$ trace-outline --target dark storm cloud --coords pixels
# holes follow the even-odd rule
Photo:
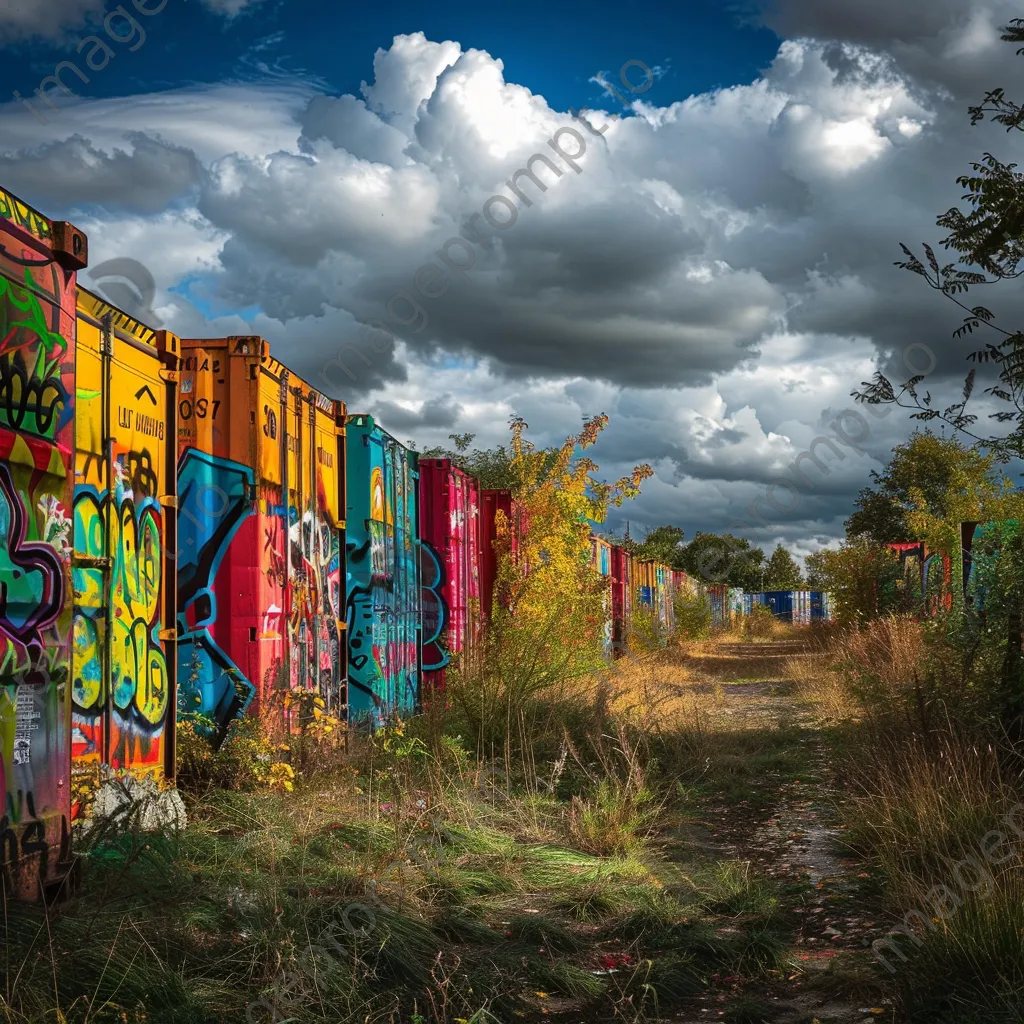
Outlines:
[[[201,165],[192,151],[152,137],[142,132],[126,132],[123,137],[131,146],[130,150],[118,147],[109,152],[96,148],[83,136],[77,134],[63,140],[44,143],[33,149],[0,154],[0,181],[16,192],[33,195],[36,203],[46,209],[78,207],[93,204],[143,214],[154,214],[164,210],[176,200],[193,192],[201,179]]]
[[[462,407],[451,394],[443,394],[424,402],[419,411],[413,411],[392,402],[380,401],[375,403],[372,410],[376,418],[381,422],[388,424],[389,429],[402,431],[421,429],[425,427],[442,428],[451,428],[455,426],[462,411]]]

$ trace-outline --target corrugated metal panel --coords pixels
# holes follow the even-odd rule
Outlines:
[[[727,592],[728,615],[730,623],[734,623],[740,619],[744,613],[744,595],[742,589],[736,588],[729,588]]]
[[[79,289],[74,530],[75,664],[72,693],[73,713],[72,757],[80,767],[99,764],[173,778],[176,671],[176,600],[175,577],[177,462],[176,383],[179,343],[175,335],[151,330],[84,289]]]
[[[708,595],[711,607],[712,626],[720,628],[726,626],[727,606],[727,586],[723,584],[713,584],[708,586]]]
[[[483,490],[481,497],[482,507],[480,576],[481,603],[484,617],[489,619],[493,609],[494,590],[499,567],[500,553],[508,543],[515,546],[515,538],[512,532],[512,491],[499,489]],[[500,513],[509,532],[508,542],[500,542],[497,529],[498,513]]]
[[[452,657],[469,651],[475,641],[480,612],[481,505],[478,482],[446,459],[419,459],[419,527],[423,613],[422,634],[424,691],[442,689],[445,684],[445,670]]]
[[[602,631],[603,652],[606,658],[611,658],[613,654],[614,634],[612,560],[613,547],[607,540],[591,535],[591,567],[602,576],[605,585],[603,595],[603,611],[604,617]]]
[[[5,887],[19,897],[36,898],[42,887],[63,878],[70,869],[70,739],[73,614],[72,555],[77,270],[86,265],[86,237],[66,224],[52,223],[5,191],[0,190],[0,579],[0,819],[0,871]]]
[[[344,406],[318,393],[271,357],[268,344],[259,337],[231,337],[222,340],[184,340],[179,405],[179,635],[179,708],[183,713],[198,712],[215,722],[215,738],[222,738],[230,722],[250,709],[258,714],[296,688],[316,689],[333,711],[345,704],[346,646],[342,619],[345,479]],[[293,717],[282,708],[277,723],[287,731],[296,727]]]
[[[811,593],[808,591],[793,591],[792,616],[792,621],[794,625],[806,625],[811,623]]]
[[[625,651],[628,639],[628,633],[632,614],[634,585],[633,574],[634,560],[628,552],[617,546],[612,549],[612,609],[613,649],[618,656]]]
[[[793,591],[775,591],[773,592],[765,592],[765,602],[775,617],[785,621],[792,621],[793,609]]]
[[[417,474],[415,457],[374,422],[371,416],[361,415],[348,417],[348,573],[347,604],[350,662],[349,716],[379,724],[389,712],[412,713],[420,698],[420,631],[421,603],[416,508]]]

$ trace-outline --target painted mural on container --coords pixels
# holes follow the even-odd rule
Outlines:
[[[216,721],[218,737],[226,732],[231,720],[247,713],[262,716],[272,731],[286,733],[300,726],[292,698],[296,691],[316,691],[330,710],[344,705],[347,652],[343,638],[344,406],[316,392],[270,355],[269,345],[260,337],[231,337],[206,340],[184,339],[179,426],[181,493],[207,491],[206,508],[192,508],[182,497],[182,514],[194,513],[197,523],[182,522],[181,533],[193,532],[203,561],[194,578],[186,574],[179,582],[180,615],[189,607],[187,645],[180,662],[181,705]]]
[[[254,475],[249,467],[193,449],[186,449],[179,462],[178,655],[178,708],[182,714],[197,714],[213,723],[215,744],[222,741],[232,720],[244,714],[257,692],[243,667],[232,658],[229,646],[212,632],[218,620],[218,593],[230,583],[219,576],[226,554],[243,523],[251,516],[250,494]]]
[[[70,799],[69,766],[69,688],[73,618],[71,581],[76,270],[85,265],[85,238],[64,224],[59,239],[51,223],[7,193],[0,191],[0,800],[0,872],[5,888],[29,897],[68,868]]]
[[[480,490],[477,481],[446,459],[420,459],[418,463],[419,484],[418,499],[420,566],[422,590],[422,663],[424,687],[431,689],[443,688],[446,681],[446,669],[455,656],[461,658],[472,651],[479,637],[481,602],[481,537]]]
[[[415,457],[365,415],[348,417],[348,477],[347,614],[349,657],[349,706],[351,719],[378,723],[395,711],[404,715],[412,712],[420,701],[420,648],[421,590],[417,528]]]
[[[171,628],[175,620],[174,552],[169,550],[170,511],[161,502],[176,490],[173,376],[166,379],[162,372],[177,365],[177,339],[165,332],[156,333],[82,288],[77,295],[78,341],[73,583],[75,600],[72,755],[77,766],[93,764],[173,776],[173,737],[167,736],[167,725],[174,703],[176,649]]]

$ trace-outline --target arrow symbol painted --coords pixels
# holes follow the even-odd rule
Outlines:
[[[158,404],[155,396],[148,385],[144,385],[135,395],[136,399],[141,399],[142,395],[147,395],[154,406]]]

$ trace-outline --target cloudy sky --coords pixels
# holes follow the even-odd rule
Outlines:
[[[574,12],[531,1],[496,10],[454,1],[436,12],[410,3],[362,6],[355,14],[335,4],[273,0],[103,0],[0,0],[0,155],[0,182],[51,217],[71,219],[89,235],[92,266],[126,256],[147,266],[156,284],[152,319],[186,337],[260,333],[298,373],[422,448],[469,430],[482,446],[503,442],[511,413],[523,415],[537,443],[556,443],[597,411],[612,417],[596,452],[603,476],[614,479],[640,461],[657,469],[643,496],[612,521],[619,532],[627,514],[635,533],[661,523],[735,532],[803,554],[839,537],[854,496],[913,425],[902,412],[853,418],[851,392],[877,368],[928,370],[932,393],[952,398],[964,371],[967,345],[950,337],[960,318],[919,280],[894,268],[901,242],[939,241],[934,216],[959,200],[955,178],[985,149],[1019,161],[1021,142],[990,126],[970,127],[965,108],[995,85],[1024,92],[1024,61],[998,39],[1000,27],[1021,11],[1014,0],[779,0],[763,4],[645,3],[631,19],[620,5],[595,3]],[[33,92],[64,60],[61,80],[75,95],[52,91],[50,107]],[[803,459],[801,487],[788,467],[820,436],[823,473]],[[1012,287],[988,298],[1001,316],[1024,314]],[[538,181],[514,176],[535,153]],[[396,341],[364,326],[386,322]]]

